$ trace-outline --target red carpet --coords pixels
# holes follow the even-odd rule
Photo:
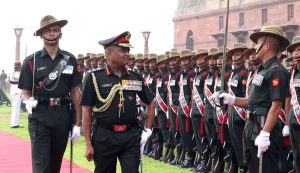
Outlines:
[[[30,173],[32,172],[31,163],[31,147],[29,142],[27,142],[22,139],[12,135],[0,131],[0,173]],[[61,173],[69,173],[70,171],[70,166],[69,168],[70,163],[69,161],[64,159],[62,165],[61,169]],[[78,165],[73,164],[73,173],[90,173],[92,172],[77,166]]]

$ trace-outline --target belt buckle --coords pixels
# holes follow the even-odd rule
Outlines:
[[[126,125],[114,125],[114,131],[118,132],[122,132],[126,131],[126,127],[127,129]]]

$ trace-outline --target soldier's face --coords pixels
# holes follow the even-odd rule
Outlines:
[[[177,64],[177,60],[175,59],[171,59],[173,60],[169,61],[169,65],[172,66],[176,65]]]
[[[111,52],[110,50],[109,55],[111,63],[113,63],[117,65],[123,66],[128,64],[130,56],[129,52],[130,50],[129,48],[125,48],[116,46],[111,46]]]
[[[299,45],[295,47],[293,51],[293,59],[296,61],[300,61],[300,45]]]
[[[190,63],[191,59],[189,58],[183,58],[180,62],[180,63],[182,66],[186,66]]]
[[[232,56],[233,65],[240,66],[238,65],[244,64],[244,60],[245,62],[244,58],[240,58],[242,57],[242,52],[238,51],[240,52],[235,52]]]
[[[255,66],[259,64],[261,61],[256,55],[256,52],[255,51],[251,51],[253,52],[249,55],[249,59],[251,63],[251,65],[255,65]]]
[[[61,37],[62,36],[61,31],[61,27],[58,25],[52,25],[50,26],[49,26],[43,29],[42,32],[41,38],[43,39],[44,43],[45,44],[50,45],[54,45],[58,44],[59,40]]]
[[[209,64],[210,68],[212,68],[216,66],[217,62],[217,60],[213,58],[210,58],[209,60]]]
[[[200,56],[198,59],[197,57],[196,64],[199,65],[205,64],[205,63],[207,60],[206,61],[205,56]]]

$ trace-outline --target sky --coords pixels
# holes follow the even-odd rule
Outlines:
[[[98,43],[98,41],[118,35],[125,31],[131,31],[131,43],[134,47],[130,53],[144,53],[144,39],[141,32],[146,30],[151,31],[149,39],[149,52],[161,54],[173,48],[174,36],[174,25],[172,19],[174,17],[177,6],[177,0],[71,0],[10,0],[8,1],[0,1],[0,14],[1,18],[0,37],[0,49],[1,53],[0,60],[0,70],[4,69],[8,73],[13,70],[13,64],[15,60],[16,38],[13,28],[24,28],[21,37],[21,48],[20,57],[21,61],[27,56],[43,48],[42,40],[38,37],[34,37],[33,34],[39,28],[41,18],[47,15],[52,15],[58,19],[65,19],[69,22],[62,30],[63,37],[60,41],[60,48],[68,51],[72,53],[76,56],[80,53],[85,54],[89,52],[94,53],[99,53],[104,52],[103,48]]]

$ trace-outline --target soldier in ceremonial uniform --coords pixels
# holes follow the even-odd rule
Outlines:
[[[165,147],[165,153],[161,159],[162,161],[166,162],[167,160],[167,155],[170,149],[169,138],[169,117],[167,117],[168,106],[167,105],[167,86],[169,78],[169,74],[167,66],[167,56],[163,54],[157,57],[157,62],[155,66],[157,66],[159,70],[160,74],[158,80],[157,78],[156,93],[156,102],[157,104],[156,109],[159,128],[159,130],[163,138],[163,143]]]
[[[182,147],[180,143],[179,142],[180,138],[179,127],[178,110],[179,100],[178,102],[179,94],[179,87],[178,83],[180,79],[181,72],[178,61],[177,60],[180,56],[180,54],[176,52],[172,51],[171,51],[169,55],[168,61],[170,69],[169,81],[167,86],[168,92],[168,113],[170,121],[170,150],[167,157],[169,163],[173,165],[177,165],[178,163],[179,158],[181,154]],[[174,157],[174,153],[175,147],[177,152],[176,157]],[[171,159],[174,158],[173,160]]]
[[[217,77],[218,73],[217,63],[216,59],[212,58],[218,51],[218,49],[216,48],[211,48],[208,53],[207,59],[208,59],[209,72],[206,79],[204,83],[204,96],[205,94],[204,103],[204,114],[205,132],[207,140],[209,144],[206,149],[207,150],[203,152],[203,159],[200,164],[196,169],[198,170],[196,171],[203,172],[210,171],[210,168],[208,163],[212,163],[212,158],[210,157],[214,148],[216,148],[217,135],[216,131],[216,127],[214,121],[214,113],[215,105],[213,101],[209,99],[212,95],[212,93],[214,93],[215,80],[213,80]]]
[[[134,54],[130,54],[130,56],[128,64],[126,66],[129,71],[137,72],[137,71],[135,67],[135,60],[136,56]]]
[[[230,150],[230,136],[228,127],[227,123],[228,119],[228,106],[223,106],[221,107],[217,105],[215,107],[215,124],[217,129],[218,135],[217,148],[215,158],[216,156],[217,161],[216,165],[212,165],[215,172],[222,172],[224,169],[224,158],[229,156],[227,154]],[[215,80],[214,93],[214,95],[218,95],[221,90],[221,75],[223,60],[223,48],[219,48],[218,53],[217,53],[212,57],[216,59],[217,59],[217,66],[219,70],[218,74]],[[228,90],[228,86],[227,84],[229,80],[231,74],[232,68],[231,69],[232,62],[232,58],[228,56],[228,50],[226,47],[226,55],[224,79],[224,91],[227,92]]]
[[[15,62],[14,65],[14,72],[9,75],[10,89],[10,93],[12,98],[12,102],[11,121],[11,128],[18,128],[23,127],[25,126],[20,126],[19,122],[19,118],[21,106],[21,94],[22,90],[19,89],[18,86],[20,74],[21,66],[21,62]]]
[[[75,124],[72,131],[72,139],[74,144],[80,135],[80,122],[81,108],[79,104],[80,94],[79,88],[81,81],[80,68],[77,64],[76,59],[72,54],[59,48],[59,41],[62,36],[61,28],[67,24],[67,20],[58,20],[51,15],[47,15],[41,19],[40,28],[33,34],[42,38],[45,47],[40,51],[36,52],[25,59],[23,63],[18,87],[22,90],[22,95],[23,101],[26,105],[26,108],[29,113],[29,132],[31,141],[32,153],[32,167],[34,173],[59,173],[63,156],[67,143],[73,115],[69,105],[72,100],[75,109],[76,115],[74,120]]]
[[[98,69],[104,69],[106,66],[106,62],[105,55],[102,53],[98,53],[97,55],[98,61],[97,66],[98,64]]]
[[[290,90],[292,95],[292,99],[291,102],[292,106],[289,113],[288,124],[289,126],[285,129],[283,131],[283,135],[286,134],[290,134],[291,144],[292,153],[293,155],[294,169],[297,173],[300,172],[300,112],[299,100],[300,74],[300,36],[296,36],[293,40],[292,44],[287,47],[287,51],[293,55],[293,60],[298,64],[292,68],[291,73]]]
[[[192,68],[193,64],[193,62],[191,58],[194,54],[195,53],[189,50],[183,50],[180,54],[180,58],[177,60],[179,61],[183,71],[180,77],[179,86],[179,105],[180,105],[178,110],[181,132],[180,130],[180,135],[182,139],[182,154],[181,152],[182,157],[180,158],[180,162],[183,162],[180,167],[187,168],[192,167],[194,163],[195,155],[195,151],[194,153],[193,149],[195,146],[195,142],[192,138],[193,136],[193,132],[190,114],[191,114],[191,105],[192,95],[193,83],[195,75],[194,69]],[[187,158],[183,159],[185,155],[186,153],[186,157]]]
[[[129,52],[132,45],[129,43],[130,35],[129,31],[106,40],[99,41],[99,44],[104,46],[106,56],[108,65],[105,69],[96,71],[89,73],[85,79],[81,100],[81,104],[83,107],[83,130],[85,135],[86,145],[86,157],[88,161],[94,160],[95,166],[94,172],[99,173],[112,173],[116,172],[117,159],[119,159],[121,167],[123,173],[138,173],[138,169],[140,161],[140,155],[147,140],[151,135],[152,131],[151,129],[154,118],[154,114],[155,102],[152,94],[140,75],[134,72],[130,71],[125,67],[129,60]],[[147,104],[147,119],[145,129],[141,131],[139,130],[136,118],[137,111],[136,102],[136,93],[143,102]],[[92,118],[92,112],[94,121],[93,125],[93,129],[91,132]]]
[[[277,58],[278,51],[282,51],[290,44],[287,38],[283,36],[283,28],[276,26],[263,26],[261,30],[250,35],[250,39],[257,44],[256,49],[256,56],[263,62],[258,68],[251,83],[249,98],[244,98],[232,96],[226,93],[222,93],[219,97],[224,98],[224,104],[235,105],[239,107],[246,108],[247,106],[247,119],[245,127],[245,133],[248,146],[251,151],[250,160],[247,162],[248,166],[248,171],[251,173],[258,173],[260,168],[265,173],[275,173],[279,172],[279,151],[282,140],[282,131],[278,122],[278,116],[287,96],[288,90],[288,85],[289,78],[284,67],[280,63]],[[258,161],[260,157],[261,162]]]
[[[204,111],[204,83],[208,75],[209,70],[208,63],[207,54],[208,56],[208,51],[204,49],[198,49],[195,54],[191,59],[197,64],[196,73],[193,83],[192,109],[191,117],[194,134],[194,136],[196,143],[196,148],[195,148],[197,155],[194,167],[197,168],[197,167],[203,158],[202,159],[202,154],[203,152],[206,148],[207,143],[207,139],[203,137],[205,137]]]
[[[230,167],[229,172],[237,172],[239,166],[240,168],[240,172],[246,172],[247,170],[243,162],[243,153],[242,136],[244,128],[245,123],[246,113],[245,109],[235,106],[231,106],[229,112],[228,126],[231,139],[232,146],[231,155],[231,163]],[[232,58],[234,69],[232,70],[230,78],[228,82],[228,90],[230,94],[239,97],[245,97],[246,90],[247,76],[247,72],[245,66],[244,67],[245,61],[245,57],[242,55],[244,51],[248,49],[246,45],[241,43],[234,44],[234,49],[229,50],[228,56]]]
[[[135,64],[135,68],[136,68],[138,73],[143,77],[144,77],[145,73],[143,66],[144,59],[143,58],[143,54],[139,53],[137,54],[136,55]]]

